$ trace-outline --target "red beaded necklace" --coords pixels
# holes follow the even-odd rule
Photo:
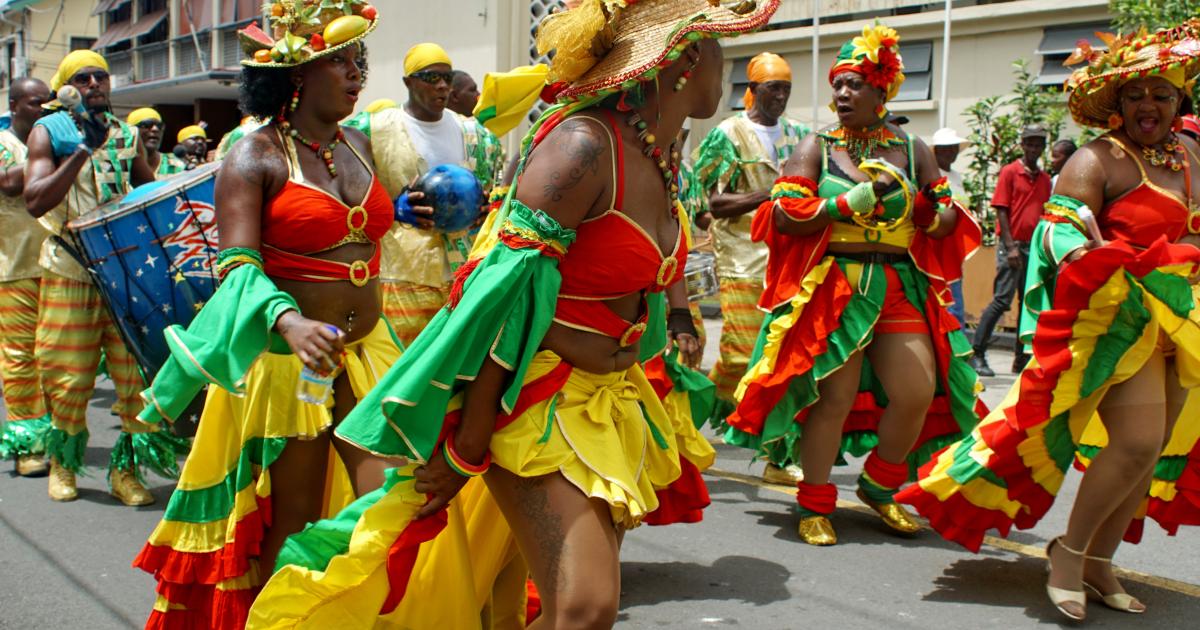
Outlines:
[[[327,169],[332,177],[337,178],[337,171],[334,162],[334,149],[346,140],[343,132],[339,127],[332,141],[325,145],[307,139],[285,119],[278,122],[281,130],[300,144],[308,148],[324,161]]]

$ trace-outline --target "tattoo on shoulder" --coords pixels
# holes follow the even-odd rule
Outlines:
[[[562,164],[555,167],[550,177],[550,181],[543,187],[543,193],[553,201],[561,201],[565,191],[575,187],[587,174],[598,175],[600,166],[600,157],[604,149],[594,138],[586,123],[580,120],[569,120],[564,122],[562,132],[570,135],[563,140],[568,159]]]

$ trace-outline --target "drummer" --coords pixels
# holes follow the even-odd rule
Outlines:
[[[208,139],[204,124],[200,123],[184,127],[177,134],[178,146],[183,148],[183,158],[189,170],[208,162]]]
[[[409,100],[401,107],[384,108],[374,113],[361,113],[346,123],[370,136],[380,179],[393,199],[429,168],[443,164],[457,164],[475,173],[485,193],[489,192],[502,176],[504,165],[503,151],[496,137],[474,119],[460,116],[446,109],[452,75],[451,61],[445,51],[437,44],[423,43],[410,48],[404,59],[404,82],[409,92]],[[404,345],[410,344],[446,301],[453,272],[464,262],[471,243],[467,234],[446,235],[432,230],[432,220],[421,220],[418,226],[403,224],[394,227],[383,241],[382,278],[384,312]],[[433,209],[424,206],[420,193],[411,193],[408,198],[416,213],[432,216]]]
[[[102,348],[118,396],[114,409],[122,420],[122,430],[112,452],[109,469],[110,493],[126,505],[147,505],[155,501],[139,480],[142,466],[150,465],[157,471],[174,466],[177,453],[186,442],[135,420],[143,405],[138,395],[143,384],[137,365],[121,339],[83,265],[65,239],[67,222],[125,194],[134,186],[155,179],[141,146],[138,129],[111,115],[109,66],[102,56],[90,50],[77,50],[64,57],[50,83],[53,90],[72,85],[82,95],[82,114],[62,110],[39,119],[28,136],[28,161],[24,194],[27,210],[53,234],[42,245],[39,261],[43,269],[35,347],[52,425],[45,443],[50,462],[49,495],[56,502],[77,499],[75,474],[82,470],[88,436],[86,413]],[[144,271],[155,272],[151,260]]]
[[[44,460],[44,438],[50,427],[38,375],[34,338],[38,312],[38,295],[42,271],[37,262],[38,252],[47,233],[24,209],[22,195],[25,181],[24,169],[27,156],[26,141],[34,124],[45,111],[41,106],[51,99],[49,89],[42,80],[26,77],[13,82],[9,91],[9,105],[12,116],[12,126],[0,132],[0,235],[0,319],[0,370],[7,421],[0,436],[0,458],[15,458],[17,474],[23,476],[44,476],[48,468]]]
[[[752,58],[747,67],[749,85],[744,98],[745,110],[723,121],[704,138],[695,155],[695,173],[709,196],[711,217],[698,217],[697,224],[710,230],[715,252],[722,320],[719,358],[710,375],[717,388],[718,402],[715,420],[722,420],[733,409],[735,391],[749,364],[764,315],[756,306],[763,291],[767,260],[766,244],[751,242],[750,228],[757,206],[768,199],[772,184],[795,147],[809,132],[809,128],[785,115],[791,89],[791,69],[783,57],[765,51]],[[764,481],[792,485],[802,477],[794,455],[783,451],[772,454],[764,473]]]
[[[165,128],[161,116],[154,108],[144,107],[132,111],[126,118],[126,123],[137,127],[146,151],[146,159],[158,180],[185,171],[187,167],[186,163],[172,153],[164,153],[160,151],[162,138]]]

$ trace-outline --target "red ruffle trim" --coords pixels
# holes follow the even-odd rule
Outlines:
[[[244,516],[236,525],[233,539],[220,549],[210,552],[188,552],[176,550],[166,545],[159,546],[146,543],[133,562],[133,566],[152,574],[162,583],[214,585],[218,582],[242,576],[249,571],[249,558],[258,555],[265,530],[271,524],[271,501],[269,497],[256,497],[257,509]]]
[[[1003,536],[1007,537],[1013,522],[1001,511],[981,508],[971,503],[959,494],[950,495],[945,501],[939,501],[937,497],[924,491],[919,485],[914,484],[905,488],[894,496],[897,502],[911,505],[929,521],[930,526],[946,539],[957,543],[973,552],[978,552],[988,529],[995,529]],[[926,476],[936,462],[936,458],[921,469],[921,477]]]
[[[666,488],[655,492],[659,502],[659,508],[644,517],[645,524],[655,526],[669,525],[676,523],[695,523],[703,520],[703,510],[710,505],[711,501],[706,485],[698,468],[685,458],[680,458],[681,476]]]
[[[784,336],[778,352],[774,372],[749,383],[740,403],[726,421],[731,426],[745,433],[760,436],[766,419],[786,393],[791,379],[808,372],[813,368],[815,358],[827,352],[829,335],[839,327],[839,318],[852,296],[854,291],[838,267],[834,266],[821,284],[816,287],[811,299],[803,308],[797,321]]]

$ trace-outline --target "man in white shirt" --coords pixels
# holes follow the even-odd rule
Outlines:
[[[963,178],[961,173],[953,169],[953,164],[967,140],[961,137],[951,128],[942,128],[935,132],[930,143],[933,149],[942,176],[946,177],[951,189],[952,197],[966,208],[970,209],[969,201],[963,184]],[[963,299],[962,282],[958,281],[950,284],[954,301],[949,310],[958,320],[965,332],[966,326]]]
[[[453,75],[450,59],[440,45],[424,43],[412,47],[405,56],[405,82],[410,98],[400,107],[387,107],[374,112],[362,112],[344,123],[370,136],[377,175],[391,197],[397,197],[422,174],[433,167],[444,164],[460,165],[475,173],[485,194],[497,183],[503,171],[504,159],[501,147],[496,137],[473,118],[462,117],[447,108]],[[432,221],[424,218],[433,215],[419,193],[410,193],[408,199],[418,217],[416,225],[396,224],[382,241],[381,280],[384,313],[404,345],[409,345],[445,303],[453,271],[465,261],[470,245],[468,232],[444,233],[432,229]]]

